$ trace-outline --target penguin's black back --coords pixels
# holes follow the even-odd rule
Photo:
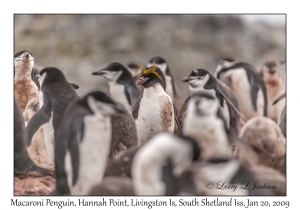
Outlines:
[[[264,99],[264,116],[267,116],[267,93],[265,84],[261,76],[256,70],[253,66],[247,63],[241,62],[239,62],[228,68],[224,68],[218,73],[217,78],[220,78],[220,74],[229,70],[242,68],[246,70],[247,76],[251,89],[251,99],[252,105],[255,111],[257,110],[257,106],[256,104],[258,91],[260,87],[262,90],[263,95]]]

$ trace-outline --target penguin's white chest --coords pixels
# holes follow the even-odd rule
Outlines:
[[[212,158],[229,158],[230,154],[230,147],[227,135],[224,129],[223,121],[215,116],[198,116],[192,112],[188,112],[185,119],[184,118],[183,135],[189,136],[193,138],[197,141],[201,148],[201,159],[206,160]]]
[[[174,114],[172,101],[169,95],[165,93],[161,85],[155,85],[151,87],[144,89],[143,98],[142,96],[141,100],[138,113],[138,118],[135,120],[137,128],[138,140],[138,145],[140,145],[147,141],[157,133],[166,132],[174,132]]]
[[[65,161],[67,177],[71,195],[87,195],[90,191],[92,187],[101,183],[104,172],[105,172],[106,164],[110,148],[112,131],[111,130],[111,122],[110,117],[104,117],[100,118],[94,115],[88,115],[84,117],[84,133],[82,141],[79,144],[79,166],[78,177],[77,181],[73,187],[72,184],[72,169],[70,153],[71,152],[67,151]]]
[[[174,100],[174,97],[172,83],[172,78],[170,76],[166,75],[165,77],[166,81],[166,91],[165,91],[171,98],[172,99]]]
[[[127,110],[131,115],[132,112],[132,107],[129,103],[127,97],[126,99],[125,90],[125,86],[123,85],[121,85],[115,82],[109,81],[108,84],[109,84],[110,92],[111,96],[117,101],[118,101],[124,105]]]

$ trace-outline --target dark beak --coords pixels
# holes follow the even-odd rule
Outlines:
[[[142,85],[149,79],[148,77],[144,78],[146,77],[140,77],[136,82],[136,84],[137,86]]]
[[[92,75],[101,75],[106,74],[102,71],[106,69],[102,69],[97,71],[92,72]]]
[[[277,70],[277,68],[272,68],[268,71],[272,74],[274,74]]]
[[[184,82],[188,82],[192,80],[189,76],[185,77],[180,81]]]

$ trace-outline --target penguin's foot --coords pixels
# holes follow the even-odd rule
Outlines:
[[[55,177],[55,175],[54,171],[37,166],[33,161],[29,160],[28,162],[27,160],[25,164],[21,166],[19,165],[15,165],[15,175],[22,176],[32,176],[37,177],[48,176]]]

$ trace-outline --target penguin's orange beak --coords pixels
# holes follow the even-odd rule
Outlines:
[[[150,78],[146,77],[146,78],[142,76],[142,77],[139,78],[136,82],[136,84],[137,86],[142,85]]]

